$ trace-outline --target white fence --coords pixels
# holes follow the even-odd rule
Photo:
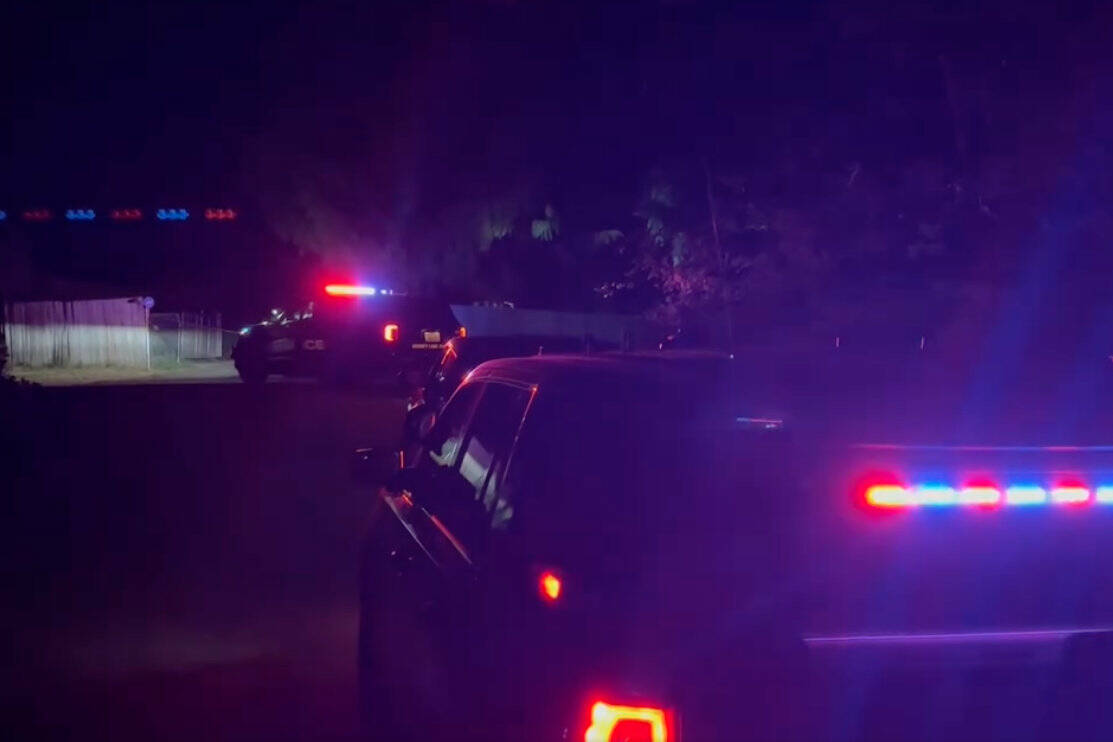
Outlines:
[[[56,366],[68,367],[99,366],[147,367],[149,363],[148,311],[141,297],[102,300],[25,302],[4,304],[4,329],[10,365],[33,367]]]

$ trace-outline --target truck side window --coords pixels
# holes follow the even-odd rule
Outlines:
[[[430,432],[418,463],[418,468],[454,467],[472,411],[482,391],[480,384],[471,384],[461,387],[448,403],[433,428]]]
[[[474,415],[460,461],[460,473],[471,486],[471,495],[492,519],[492,525],[496,527],[508,521],[512,514],[511,504],[499,496],[499,486],[516,436],[531,396],[530,389],[493,382],[488,382],[484,395]]]

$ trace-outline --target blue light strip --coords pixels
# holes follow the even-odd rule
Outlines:
[[[182,208],[161,208],[156,211],[156,219],[164,221],[183,221],[189,219],[189,210]]]

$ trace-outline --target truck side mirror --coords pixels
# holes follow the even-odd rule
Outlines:
[[[400,451],[382,447],[358,448],[354,453],[351,466],[351,477],[354,484],[361,485],[369,484],[377,487],[381,486],[391,479],[401,468]]]

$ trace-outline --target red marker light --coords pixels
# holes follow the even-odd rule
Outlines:
[[[541,596],[544,600],[551,603],[557,601],[560,597],[562,593],[562,581],[557,575],[550,571],[546,571],[541,574],[538,584]]]
[[[620,726],[625,733],[622,739],[650,742],[668,742],[670,735],[670,726],[666,713],[663,709],[648,707],[617,706],[598,701],[591,707],[591,725],[584,731],[584,742],[615,742],[615,730]]]
[[[383,333],[384,340],[388,342],[396,342],[399,334],[399,326],[396,324],[388,324],[384,326]]]

